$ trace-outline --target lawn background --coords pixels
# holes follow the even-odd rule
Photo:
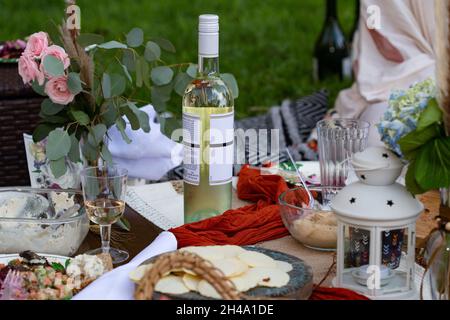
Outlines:
[[[127,33],[132,27],[139,27],[143,29],[146,36],[167,38],[173,42],[177,50],[175,54],[166,55],[168,62],[197,62],[197,33],[198,15],[204,13],[217,13],[220,17],[220,71],[234,73],[239,85],[240,95],[236,102],[236,114],[238,118],[263,112],[272,105],[279,105],[284,98],[293,98],[308,94],[320,88],[327,88],[330,92],[331,105],[340,89],[349,86],[349,82],[343,83],[332,78],[322,83],[312,83],[312,56],[314,45],[322,27],[325,10],[325,0],[130,0],[80,0],[76,2],[81,8],[82,32],[103,34],[107,40],[112,40]],[[48,29],[52,23],[59,23],[63,17],[64,7],[64,0],[0,0],[0,40],[23,38],[34,32]],[[354,0],[338,0],[339,16],[343,28],[348,36],[354,21]],[[174,95],[168,108],[178,114],[181,110],[181,98]]]

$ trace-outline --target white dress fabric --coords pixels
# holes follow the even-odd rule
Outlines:
[[[161,131],[160,124],[155,121],[156,117],[156,113],[152,105],[148,105],[140,109],[148,114],[151,128],[150,132],[146,133],[141,129],[134,131],[126,118],[123,119],[127,122],[126,133],[132,142],[128,144],[124,141],[118,129],[114,126],[107,132],[111,140],[108,145],[115,164],[128,170],[128,174],[130,178],[140,178],[150,180],[158,180],[168,171],[181,164],[183,149],[182,145],[173,141],[164,135]]]
[[[341,91],[336,101],[335,107],[340,117],[349,118],[359,118],[370,121],[371,125],[370,144],[378,144],[380,139],[375,127],[387,106],[387,102],[391,91],[395,89],[405,89],[414,83],[435,76],[435,42],[434,35],[435,29],[434,0],[361,0],[359,31],[355,36],[353,51],[353,66],[355,73],[355,82],[351,88]],[[381,24],[379,29],[368,29],[366,22],[369,17],[367,13],[367,8],[373,5],[378,6],[380,10]]]

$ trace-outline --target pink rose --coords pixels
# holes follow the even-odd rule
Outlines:
[[[25,53],[30,56],[34,58],[41,58],[42,54],[44,51],[48,46],[48,37],[47,33],[43,32],[37,32],[39,33],[35,33],[30,36],[25,49]]]
[[[38,65],[34,58],[24,53],[23,53],[19,59],[18,64],[18,70],[19,74],[22,78],[23,82],[26,84],[36,80],[38,81],[39,85],[43,85],[45,80],[44,74],[40,70]]]
[[[73,101],[74,95],[70,91],[67,84],[67,76],[62,76],[58,77],[49,78],[51,79],[46,83],[45,88],[45,92],[53,102],[57,104],[66,105]]]
[[[56,45],[52,45],[48,47],[47,47],[42,54],[42,60],[40,61],[44,62],[45,57],[50,55],[53,56],[62,62],[64,66],[64,69],[67,69],[70,65],[70,59],[65,51],[62,47]],[[44,63],[41,63],[41,68],[44,69],[43,64]]]

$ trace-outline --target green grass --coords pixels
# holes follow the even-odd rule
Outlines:
[[[331,104],[339,90],[350,84],[331,80],[321,83],[312,83],[312,54],[315,41],[322,27],[325,4],[324,0],[153,0],[132,0],[126,1],[104,0],[80,0],[82,32],[101,33],[108,39],[114,39],[126,33],[134,26],[142,28],[147,36],[164,37],[172,41],[177,49],[177,53],[169,56],[170,62],[197,62],[197,16],[202,13],[217,13],[220,17],[221,71],[233,73],[237,78],[240,89],[240,96],[236,102],[237,117],[241,117],[265,110],[271,106],[279,104],[284,98],[293,98],[308,94],[320,88],[326,88],[331,92]],[[37,1],[33,0],[0,0],[0,39],[5,40],[23,37],[40,30],[48,30],[52,22],[59,23],[63,17],[64,0]],[[340,20],[345,32],[348,33],[353,23],[354,15],[354,0],[338,0]],[[180,111],[180,97],[171,100],[170,110]]]

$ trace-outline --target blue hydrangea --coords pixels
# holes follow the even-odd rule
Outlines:
[[[398,141],[404,136],[416,129],[418,120],[422,111],[427,107],[429,100],[436,97],[436,87],[433,79],[428,79],[414,84],[406,90],[395,90],[391,92],[388,103],[389,105],[382,118],[377,125],[377,128],[382,140],[386,145],[390,149],[399,155],[402,155]]]

